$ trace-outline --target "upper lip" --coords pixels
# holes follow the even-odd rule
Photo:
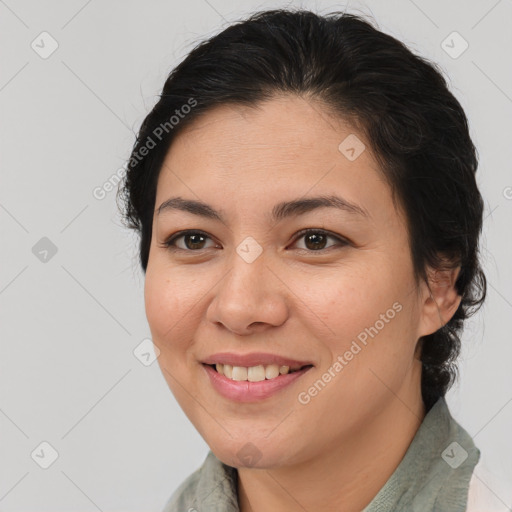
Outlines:
[[[288,366],[291,368],[299,368],[303,366],[312,365],[312,363],[308,361],[300,361],[275,354],[259,352],[244,354],[239,354],[227,352],[224,352],[211,355],[202,361],[205,364],[227,364],[233,366],[252,367],[252,366],[276,364],[280,366]]]

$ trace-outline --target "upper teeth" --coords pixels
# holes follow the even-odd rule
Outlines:
[[[224,364],[216,364],[215,366],[218,373],[236,381],[248,381],[253,382],[262,381],[266,379],[271,379],[277,377],[281,374],[287,374],[291,371],[289,366],[280,366],[276,364],[267,365],[265,366],[261,365],[249,367],[235,366]]]

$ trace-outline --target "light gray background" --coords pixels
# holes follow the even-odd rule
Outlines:
[[[0,162],[1,168],[0,213],[1,230],[0,299],[1,350],[0,365],[0,510],[5,511],[159,511],[179,483],[202,463],[209,448],[183,414],[166,385],[156,362],[146,367],[132,352],[149,334],[143,303],[143,275],[138,267],[135,237],[121,226],[113,191],[102,200],[94,199],[93,190],[108,180],[126,161],[140,123],[155,102],[168,73],[196,43],[251,12],[267,8],[302,6],[322,13],[345,9],[374,16],[380,29],[404,41],[414,51],[438,62],[449,78],[452,90],[467,112],[480,159],[478,179],[486,204],[482,255],[489,282],[488,300],[479,314],[469,321],[465,332],[460,384],[447,396],[453,415],[473,436],[487,463],[502,483],[494,483],[492,491],[511,507],[512,467],[512,388],[510,322],[512,311],[511,237],[512,191],[511,156],[512,69],[510,65],[512,8],[511,0],[453,1],[280,2],[212,0],[168,1],[75,0],[71,1],[0,0]],[[45,60],[30,47],[43,30],[49,32],[60,47]],[[470,44],[459,58],[451,58],[440,45],[455,30]],[[45,236],[58,248],[56,254],[43,263],[32,249]],[[40,461],[51,453],[39,445],[46,440],[60,455],[48,469],[42,469],[30,455],[35,449]]]

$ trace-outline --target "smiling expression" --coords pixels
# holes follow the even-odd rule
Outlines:
[[[227,464],[241,466],[240,451],[249,442],[257,448],[261,468],[307,460],[336,443],[346,442],[400,396],[417,396],[421,365],[415,356],[416,342],[428,328],[422,322],[422,296],[415,283],[404,215],[395,209],[389,189],[362,134],[329,113],[320,102],[282,95],[253,107],[226,105],[214,108],[192,122],[173,141],[158,179],[151,245],[145,283],[146,314],[155,345],[160,349],[159,363],[168,384],[181,407],[216,455]],[[242,401],[223,394],[211,379],[226,378],[203,364],[219,353],[245,354],[266,353],[289,358],[312,366],[285,385],[257,399]],[[367,147],[355,160],[350,160],[338,147],[351,134]],[[307,391],[329,370],[332,377],[312,397]],[[359,351],[353,347],[363,332],[372,332],[364,346],[359,340]],[[388,310],[395,310],[392,319],[376,324]],[[254,366],[269,360],[260,357],[247,362]],[[340,355],[347,364],[333,367]],[[306,404],[299,401],[300,394],[311,398]],[[253,383],[263,388],[268,380]]]

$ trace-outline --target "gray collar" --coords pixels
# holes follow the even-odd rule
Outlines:
[[[452,417],[444,398],[440,398],[426,415],[402,460],[394,472],[372,501],[362,512],[466,512],[469,484],[474,468],[480,459],[480,452],[469,435]],[[185,480],[172,495],[163,512],[197,511],[202,512],[239,512],[237,493],[237,472],[235,468],[223,464],[210,450],[203,465]]]
[[[466,512],[469,483],[474,469],[480,457],[480,452],[469,435],[452,417],[444,398],[440,398],[426,415],[405,455],[397,468],[383,487],[363,512],[425,512],[436,511]]]

